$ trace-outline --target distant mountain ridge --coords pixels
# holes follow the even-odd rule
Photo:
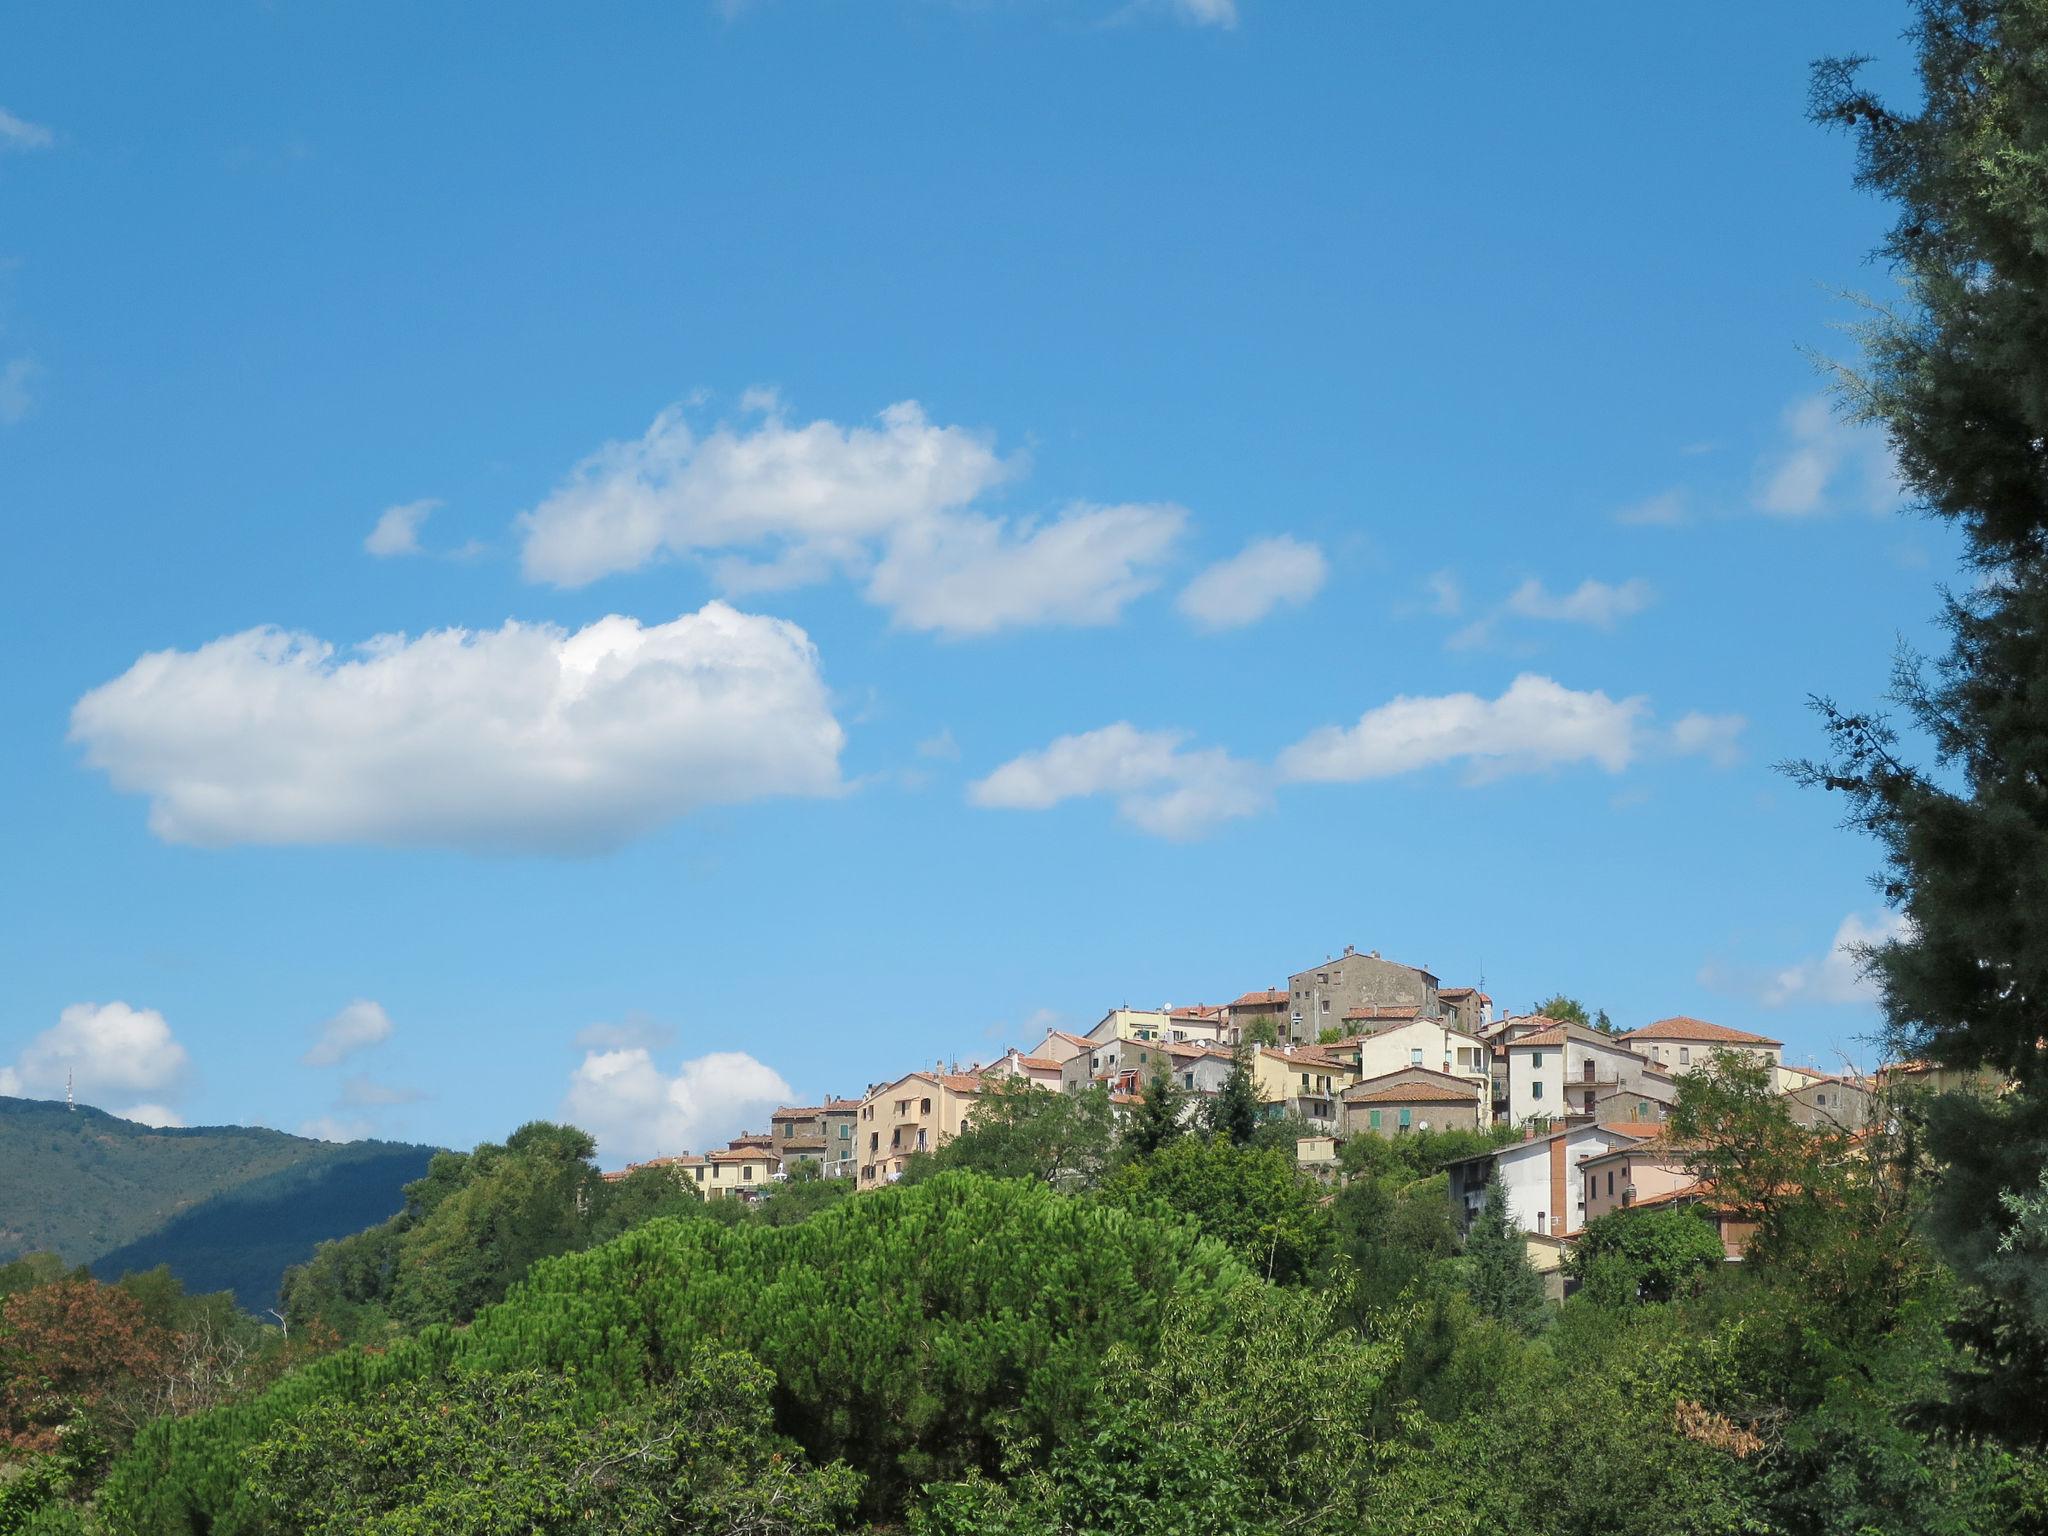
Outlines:
[[[258,1127],[150,1128],[82,1105],[74,1110],[59,1102],[0,1097],[0,1263],[30,1252],[48,1251],[107,1276],[167,1263],[190,1290],[232,1289],[242,1306],[258,1312],[273,1304],[284,1268],[308,1258],[319,1241],[351,1234],[398,1211],[403,1185],[423,1175],[435,1148],[384,1142],[326,1143]]]

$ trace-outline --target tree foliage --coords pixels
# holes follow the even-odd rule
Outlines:
[[[1331,1252],[1332,1224],[1320,1187],[1300,1174],[1290,1153],[1266,1148],[1237,1146],[1222,1136],[1191,1135],[1176,1140],[1155,1155],[1121,1165],[1103,1185],[1102,1197],[1136,1212],[1165,1211],[1194,1219],[1201,1229],[1228,1245],[1252,1271],[1279,1284],[1300,1284],[1316,1274]]]
[[[1508,1326],[1526,1332],[1540,1327],[1544,1309],[1543,1283],[1528,1259],[1525,1237],[1509,1218],[1504,1186],[1497,1174],[1488,1184],[1483,1204],[1465,1237],[1466,1286],[1474,1304],[1482,1314]]]
[[[1017,1178],[1067,1187],[1089,1186],[1099,1177],[1110,1158],[1114,1132],[1107,1092],[1098,1085],[1073,1094],[1048,1091],[1019,1076],[992,1079],[977,1097],[962,1132],[937,1150],[909,1158],[904,1177],[911,1184],[952,1170],[965,1170],[999,1178]]]

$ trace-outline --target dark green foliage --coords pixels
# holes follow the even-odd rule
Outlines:
[[[2048,1284],[2048,1257],[1992,1263],[2016,1218],[2002,1196],[2031,1191],[2048,1161],[2048,1054],[2041,1043],[2048,1000],[2048,416],[2048,6],[2042,0],[1918,0],[1916,31],[1923,101],[1912,112],[1886,105],[1861,86],[1856,59],[1817,67],[1813,115],[1856,136],[1860,183],[1894,204],[1898,217],[1882,250],[1908,288],[1909,306],[1877,315],[1863,328],[1863,374],[1844,381],[1855,410],[1888,433],[1909,491],[1925,511],[1962,531],[1972,584],[1944,607],[1950,647],[1933,665],[1901,656],[1891,696],[1917,739],[1907,743],[1885,717],[1820,703],[1833,748],[1830,761],[1795,765],[1797,777],[1845,795],[1852,823],[1876,837],[1885,859],[1881,890],[1911,925],[1869,957],[1883,992],[1890,1046],[1899,1055],[1985,1071],[2018,1085],[2012,1104],[1962,1105],[1926,1117],[1926,1136],[1937,1163],[1933,1224],[1962,1277],[1982,1287],[1968,1326],[1996,1381],[2037,1405],[2048,1392],[2048,1330],[2037,1319]],[[1975,1404],[1974,1427],[2037,1442],[2048,1433],[2048,1413],[2013,1417],[1997,1392]]]
[[[1333,1226],[1321,1187],[1299,1174],[1291,1155],[1277,1150],[1237,1146],[1221,1136],[1185,1136],[1156,1155],[1123,1164],[1103,1183],[1102,1197],[1134,1211],[1164,1211],[1192,1218],[1203,1230],[1231,1247],[1252,1271],[1279,1284],[1302,1283],[1318,1272],[1330,1254]]]
[[[1504,1188],[1497,1176],[1489,1182],[1484,1202],[1464,1240],[1465,1284],[1474,1305],[1480,1313],[1517,1330],[1531,1331],[1541,1325],[1544,1309],[1543,1283],[1529,1262],[1524,1236],[1509,1220]]]
[[[1251,1067],[1253,1045],[1238,1046],[1234,1054],[1233,1068],[1222,1089],[1203,1106],[1203,1122],[1206,1129],[1227,1138],[1240,1147],[1253,1142],[1266,1118],[1266,1105],[1262,1098]]]
[[[70,1112],[60,1103],[0,1097],[0,1262],[36,1251],[54,1252],[70,1265],[93,1263],[105,1277],[166,1262],[195,1290],[232,1289],[247,1307],[269,1305],[285,1266],[305,1259],[319,1241],[352,1232],[398,1208],[400,1187],[423,1167],[431,1149],[385,1143],[329,1144],[254,1127],[150,1128],[84,1106]],[[227,1198],[239,1191],[251,1197],[246,1205]]]
[[[992,1079],[976,1098],[963,1132],[934,1152],[913,1155],[906,1168],[904,1179],[913,1183],[951,1170],[964,1170],[999,1178],[1020,1178],[1072,1188],[1093,1185],[1109,1161],[1114,1132],[1107,1092],[1097,1085],[1074,1094],[1046,1091],[1020,1076]]]
[[[1169,1307],[1183,1309],[1194,1327],[1222,1327],[1226,1295],[1247,1277],[1225,1250],[1180,1224],[1162,1223],[1036,1185],[953,1174],[853,1198],[796,1226],[655,1221],[604,1247],[550,1261],[464,1331],[434,1328],[376,1354],[352,1351],[312,1364],[260,1398],[215,1414],[153,1425],[108,1478],[103,1504],[118,1519],[147,1532],[256,1531],[245,1451],[315,1401],[359,1401],[376,1390],[451,1370],[576,1372],[579,1395],[607,1413],[628,1403],[648,1381],[667,1381],[707,1344],[746,1350],[774,1374],[776,1425],[821,1463],[842,1459],[864,1474],[872,1507],[894,1507],[916,1484],[999,1469],[1004,1446],[1022,1440],[1050,1448],[1107,1387],[1110,1353],[1120,1345],[1149,1358]]]
[[[90,1268],[101,1279],[114,1279],[132,1270],[168,1265],[188,1289],[200,1292],[229,1291],[241,1307],[260,1315],[278,1303],[284,1272],[310,1258],[320,1243],[383,1221],[401,1206],[404,1187],[425,1172],[433,1149],[380,1143],[361,1143],[338,1148],[333,1159],[292,1166],[250,1181],[185,1211],[157,1230],[96,1259]]]
[[[64,1278],[71,1271],[57,1255],[50,1253],[32,1253],[0,1266],[0,1301],[13,1294]]]
[[[624,1179],[603,1182],[595,1188],[586,1188],[585,1195],[593,1204],[585,1235],[588,1244],[603,1243],[649,1220],[664,1217],[684,1220],[702,1214],[706,1203],[691,1180],[686,1182],[664,1167],[641,1167],[631,1171]]]
[[[1581,1284],[1586,1296],[1610,1307],[1624,1307],[1643,1302],[1664,1302],[1693,1289],[1726,1261],[1721,1239],[1715,1227],[1693,1207],[1661,1208],[1639,1211],[1619,1209],[1588,1222],[1568,1255],[1566,1273]]]
[[[1139,1106],[1130,1116],[1122,1131],[1120,1147],[1128,1155],[1145,1156],[1158,1152],[1186,1133],[1182,1118],[1187,1098],[1174,1082],[1166,1061],[1162,1058],[1145,1085]]]
[[[753,1536],[827,1536],[852,1509],[860,1481],[843,1466],[812,1470],[771,1431],[767,1374],[742,1354],[709,1352],[683,1364],[673,1380],[603,1415],[593,1413],[568,1379],[532,1371],[456,1374],[452,1380],[396,1383],[359,1402],[322,1402],[282,1426],[250,1453],[255,1508],[263,1530],[278,1536],[520,1536],[535,1532],[619,1536],[686,1531],[746,1532]]]

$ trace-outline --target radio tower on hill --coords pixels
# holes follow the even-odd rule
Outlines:
[[[68,1111],[74,1113],[76,1107],[75,1103],[74,1084],[75,1074],[72,1069],[67,1069],[67,1087],[66,1102]]]

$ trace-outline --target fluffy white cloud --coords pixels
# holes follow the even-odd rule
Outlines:
[[[614,1162],[707,1149],[752,1126],[758,1126],[776,1106],[793,1102],[794,1090],[777,1072],[743,1052],[719,1052],[684,1061],[672,1076],[663,1072],[645,1047],[588,1052],[573,1074],[560,1111],[565,1119],[593,1133],[605,1161]]]
[[[353,1000],[321,1025],[315,1042],[302,1059],[303,1064],[318,1067],[334,1066],[358,1051],[380,1043],[391,1036],[393,1025],[381,1004],[367,999]]]
[[[35,407],[30,385],[40,370],[32,359],[24,356],[12,359],[0,368],[0,425],[14,425],[25,419]]]
[[[1245,626],[1261,620],[1279,605],[1299,606],[1311,600],[1327,579],[1327,562],[1317,545],[1282,535],[1251,541],[1239,554],[1206,568],[1185,587],[1177,599],[1178,609],[1200,628],[1215,630]]]
[[[1912,930],[1906,917],[1886,909],[1870,916],[1851,913],[1843,919],[1826,954],[1777,971],[1762,989],[1760,998],[1766,1006],[1777,1007],[1798,1002],[1845,1004],[1874,1002],[1878,995],[1876,985],[1865,975],[1864,951],[1907,935]]]
[[[1173,506],[1074,504],[1050,520],[1013,520],[976,511],[972,504],[1019,470],[1022,461],[1001,458],[983,433],[932,423],[914,401],[892,405],[870,426],[788,422],[772,393],[751,391],[742,405],[760,419],[696,431],[680,406],[664,412],[638,440],[609,443],[582,461],[548,498],[519,518],[524,571],[532,579],[573,587],[668,556],[702,557],[728,593],[774,590],[844,575],[862,582],[867,600],[888,608],[898,626],[953,635],[980,634],[1015,625],[1111,623],[1129,601],[1157,584],[1156,568],[1181,534],[1186,513]]]
[[[189,1068],[189,1057],[161,1013],[119,1002],[74,1004],[62,1010],[58,1023],[32,1039],[12,1066],[0,1067],[0,1095],[59,1098],[66,1092],[68,1074],[74,1081],[78,1102],[96,1104],[132,1094],[173,1096]],[[178,1123],[161,1104],[151,1103],[116,1112],[151,1124]]]
[[[1840,419],[1825,396],[1799,400],[1786,411],[1782,423],[1782,442],[1759,463],[1754,505],[1766,514],[1790,518],[1807,517],[1845,509],[1881,512],[1895,508],[1903,493],[1889,446],[1877,429]]]
[[[351,843],[559,852],[603,850],[699,807],[775,795],[836,793],[843,731],[832,713],[814,647],[798,626],[715,603],[661,626],[612,615],[571,633],[552,625],[509,622],[497,630],[381,636],[345,653],[317,639],[265,627],[226,637],[189,652],[153,652],[76,704],[70,735],[119,788],[149,796],[151,829],[166,840],[204,845]]]
[[[1570,593],[1552,594],[1539,579],[1531,578],[1523,582],[1507,599],[1507,608],[1519,616],[1541,620],[1583,624],[1605,629],[1647,607],[1653,597],[1648,583],[1638,578],[1615,585],[1588,578]]]
[[[375,557],[390,557],[420,553],[419,531],[428,516],[442,504],[438,499],[428,498],[387,507],[380,515],[371,532],[364,541],[364,549]]]
[[[1679,755],[1704,756],[1717,767],[1731,767],[1741,758],[1740,738],[1748,723],[1744,716],[1734,713],[1717,715],[1694,711],[1683,716],[1671,726],[1668,741],[1670,750]]]
[[[348,1119],[332,1116],[319,1116],[305,1121],[298,1127],[297,1134],[305,1138],[335,1143],[348,1143],[367,1139],[375,1129],[369,1121],[361,1119]]]
[[[55,134],[46,127],[27,121],[0,107],[0,152],[13,151],[28,151],[50,147],[55,141]]]
[[[890,609],[896,625],[958,637],[1035,624],[1095,625],[1116,622],[1127,604],[1156,585],[1154,570],[1180,536],[1187,514],[1176,506],[1130,504],[1104,507],[1076,505],[1046,524],[1013,524],[972,514],[929,520],[897,531],[867,585],[868,598]]]
[[[1186,732],[1140,730],[1124,721],[1097,730],[1061,737],[1043,749],[1014,758],[968,788],[969,802],[987,808],[1044,810],[1069,799],[1105,795],[1115,797],[1120,815],[1146,832],[1177,840],[1196,838],[1223,821],[1264,810],[1270,799],[1261,770],[1218,749],[1184,750]]]
[[[1468,693],[1420,697],[1402,696],[1366,712],[1354,727],[1323,727],[1286,749],[1278,760],[1282,777],[1295,781],[1342,782],[1387,777],[1450,762],[1463,762],[1478,780],[1584,762],[1594,762],[1611,773],[1625,769],[1637,754],[1647,702],[1639,697],[1616,701],[1601,691],[1575,691],[1537,674],[1522,674],[1495,700]]]
[[[121,1110],[109,1111],[118,1117],[155,1128],[183,1128],[187,1122],[178,1112],[164,1105],[155,1103],[140,1103]]]

